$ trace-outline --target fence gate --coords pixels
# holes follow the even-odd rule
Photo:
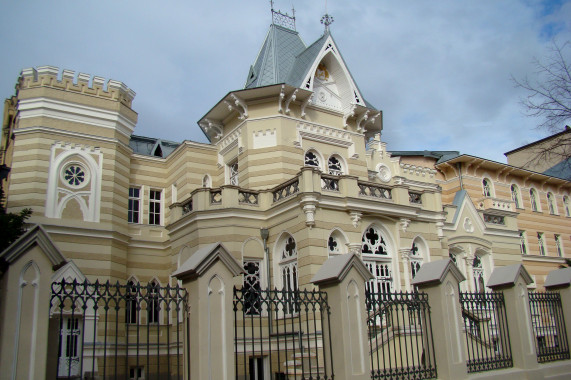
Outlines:
[[[262,290],[252,287],[239,289],[234,288],[235,359],[236,379],[240,380],[283,379],[316,379],[329,380],[334,378],[332,366],[332,357],[329,322],[329,309],[326,292],[297,290]]]
[[[122,379],[137,380],[166,379],[179,380],[183,379],[183,343],[184,325],[187,321],[188,294],[185,289],[178,287],[161,287],[156,283],[152,282],[146,285],[130,282],[126,285],[105,283],[71,282],[52,282],[50,310],[50,344],[58,348],[56,357],[48,366],[48,378],[85,379]]]
[[[424,293],[413,292],[409,293],[385,293],[367,292],[366,297],[368,334],[370,350],[371,374],[371,379],[429,379],[436,378],[437,374],[430,311],[428,296]]]

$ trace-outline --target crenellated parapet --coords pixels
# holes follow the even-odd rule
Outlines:
[[[79,73],[76,75],[75,71],[65,69],[61,70],[57,67],[51,66],[39,66],[35,68],[29,68],[22,70],[18,81],[17,90],[40,87],[52,87],[56,89],[79,93],[103,98],[118,101],[130,108],[136,94],[122,82],[114,80],[105,80],[104,78],[83,73]]]

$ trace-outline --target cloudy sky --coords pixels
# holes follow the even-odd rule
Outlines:
[[[504,152],[544,136],[545,132],[534,130],[539,121],[525,116],[518,100],[525,94],[513,86],[510,75],[520,78],[534,74],[533,59],[545,56],[552,39],[562,43],[571,39],[571,0],[434,0],[364,0],[358,1],[328,0],[328,11],[335,19],[331,31],[356,81],[367,100],[384,112],[383,139],[391,150],[454,150],[504,162]],[[196,123],[228,91],[241,89],[271,22],[269,0],[160,1],[106,0],[28,0],[4,2],[0,16],[2,64],[0,74],[0,95],[5,98],[14,94],[14,86],[21,69],[34,66],[51,65],[122,81],[137,93],[133,106],[140,116],[135,134],[177,141],[188,140],[207,142]],[[319,20],[325,12],[325,0],[275,0],[274,8],[291,13],[292,4],[296,12],[297,28],[306,44],[310,44],[324,32]]]

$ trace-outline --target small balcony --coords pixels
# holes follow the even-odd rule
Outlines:
[[[484,197],[476,200],[476,207],[481,210],[493,210],[515,212],[515,203],[511,200],[502,199],[491,197]]]

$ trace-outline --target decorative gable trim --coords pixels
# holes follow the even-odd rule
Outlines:
[[[4,259],[9,264],[15,261],[35,245],[39,246],[55,268],[67,262],[65,257],[53,242],[41,225],[36,225],[28,231],[13,243],[0,254],[0,259]]]
[[[298,123],[297,127],[298,135],[298,141],[299,146],[302,146],[302,140],[305,139],[324,143],[341,147],[348,148],[353,145],[351,134],[346,131],[335,128],[315,124],[305,123]]]

